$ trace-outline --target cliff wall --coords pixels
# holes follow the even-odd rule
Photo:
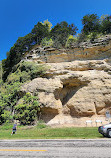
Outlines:
[[[23,92],[38,93],[39,101],[41,105],[41,117],[47,124],[52,125],[61,125],[86,126],[86,120],[93,120],[93,126],[96,126],[95,120],[102,120],[103,123],[107,123],[105,116],[106,111],[109,111],[111,114],[111,36],[106,36],[100,39],[96,39],[93,43],[89,42],[85,42],[78,44],[80,45],[74,44],[72,49],[58,49],[45,47],[41,48],[37,46],[28,53],[23,60],[32,61],[39,63],[44,63],[48,69],[44,77],[34,79],[30,82],[25,84],[21,89]]]
[[[105,123],[105,113],[107,110],[111,112],[111,67],[110,63],[107,63],[107,60],[89,60],[87,61],[75,61],[71,62],[53,63],[47,63],[46,66],[50,68],[49,69],[44,77],[45,78],[37,78],[26,84],[22,87],[22,91],[33,93],[38,92],[39,100],[40,103],[42,107],[41,108],[41,119],[45,120],[46,123],[50,125],[66,125],[85,126],[85,121],[89,119],[92,119],[94,123],[96,119],[100,119],[101,120]]]

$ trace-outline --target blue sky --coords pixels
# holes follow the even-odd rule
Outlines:
[[[98,15],[99,16],[103,15],[104,14],[111,14],[111,0],[0,0],[0,22],[1,20],[0,27],[0,60],[1,60],[6,58],[6,51],[7,53],[19,37],[21,37],[29,33],[38,21],[42,22],[47,19],[51,22],[53,26],[62,21],[67,21],[69,24],[74,23],[78,28],[80,33],[82,26],[81,19],[82,19],[84,15],[93,13]]]

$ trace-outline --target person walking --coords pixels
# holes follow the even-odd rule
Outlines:
[[[17,129],[17,124],[16,122],[13,126],[11,135],[15,134]]]

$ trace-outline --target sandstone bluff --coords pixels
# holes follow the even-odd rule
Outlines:
[[[55,125],[78,126],[85,126],[86,120],[92,120],[95,127],[95,120],[102,120],[103,123],[107,122],[105,119],[105,113],[107,110],[111,112],[111,36],[107,36],[102,39],[98,39],[99,42],[95,41],[91,46],[91,42],[89,45],[91,47],[87,47],[87,43],[83,43],[78,47],[73,48],[69,50],[57,50],[53,48],[43,48],[37,47],[32,50],[27,54],[23,60],[27,60],[37,62],[37,64],[44,63],[48,69],[46,73],[43,77],[34,79],[30,82],[23,85],[21,90],[24,92],[29,92],[31,93],[38,92],[39,101],[41,105],[41,118],[49,125]]]

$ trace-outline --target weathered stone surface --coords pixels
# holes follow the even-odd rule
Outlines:
[[[109,35],[96,39],[93,41],[82,42],[78,44],[76,42],[72,48],[68,49],[58,49],[47,47],[42,48],[38,46],[36,46],[29,52],[25,56],[23,60],[30,60],[39,63],[55,63],[66,62],[70,62],[76,60],[93,60],[111,58],[111,35]]]
[[[61,89],[62,88],[62,84],[61,84],[60,80],[56,79],[53,79],[49,78],[51,79],[43,78],[35,78],[37,79],[33,79],[30,83],[26,84],[22,87],[22,91],[26,90],[24,91],[32,93],[36,91],[40,92],[55,93],[53,92],[57,89]]]
[[[38,92],[39,101],[41,105],[41,114],[42,112],[41,118],[45,120],[49,125],[67,124],[71,124],[77,126],[83,126],[82,121],[82,120],[86,121],[89,117],[91,119],[105,117],[105,113],[107,109],[111,111],[111,76],[108,72],[111,70],[111,66],[110,63],[106,62],[108,60],[89,60],[87,61],[78,61],[58,63],[49,63],[45,64],[50,68],[47,72],[45,78],[37,78],[26,84],[22,87],[22,91],[29,92],[31,93]]]
[[[46,65],[49,69],[44,77],[45,78],[37,78],[28,83],[23,86],[21,90],[24,92],[28,92],[33,93],[38,92],[39,101],[41,105],[41,118],[45,120],[49,125],[65,125],[86,126],[85,121],[88,119],[92,119],[93,121],[96,119],[102,119],[102,121],[105,121],[105,114],[106,110],[111,111],[111,35],[110,35],[97,39],[96,38],[93,42],[89,41],[80,43],[79,46],[76,42],[72,48],[73,49],[58,49],[47,47],[43,48],[36,46],[29,52],[27,54],[23,60],[32,61],[39,63],[47,63]]]
[[[89,40],[85,42],[81,42],[79,45],[80,47],[87,48],[85,47],[90,48],[91,48],[95,46],[107,45],[111,39],[111,35],[107,35],[100,38],[96,39],[95,39],[92,41]]]

